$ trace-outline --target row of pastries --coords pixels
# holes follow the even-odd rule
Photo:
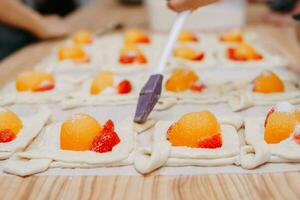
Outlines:
[[[90,112],[84,107],[100,108],[130,105],[135,106],[141,88],[147,79],[147,72],[157,61],[166,35],[150,34],[140,30],[133,29],[121,34],[113,34],[100,38],[88,31],[80,31],[58,47],[33,70],[21,73],[11,82],[4,86],[0,93],[0,158],[4,162],[2,166],[3,172],[24,176],[30,175],[46,171],[51,168],[88,168],[134,166],[137,172],[144,174],[150,173],[164,166],[225,166],[232,165],[250,170],[267,163],[283,163],[300,162],[300,112],[297,107],[300,103],[300,89],[298,77],[284,68],[288,63],[284,57],[267,51],[260,43],[258,36],[240,31],[218,34],[196,34],[189,31],[182,32],[164,75],[164,79],[162,95],[154,112],[168,112],[172,109],[176,110],[176,105],[215,105],[226,102],[235,114],[221,115],[205,110],[187,113],[175,120],[150,119],[144,125],[132,123],[132,115],[120,121],[113,121],[103,113]],[[268,114],[262,117],[244,117],[236,113],[257,106],[269,106]],[[236,71],[252,68],[256,73],[226,77],[225,71],[232,67]],[[27,105],[35,111],[27,116],[13,106]],[[57,119],[57,115],[76,108],[84,109],[84,112],[76,112],[71,115]],[[137,139],[147,140],[150,145],[141,145]],[[205,72],[200,69],[207,64],[211,66]],[[212,72],[215,67],[221,70],[218,75]]]
[[[98,120],[96,116],[84,113],[77,113],[66,119],[53,123],[47,124],[51,115],[51,111],[45,108],[39,109],[32,117],[24,117],[8,109],[2,109],[0,113],[0,126],[1,132],[0,159],[8,159],[3,166],[4,172],[25,176],[45,171],[50,168],[85,168],[112,167],[134,165],[137,171],[143,174],[152,172],[164,166],[170,166],[174,167],[181,166],[223,166],[234,165],[250,170],[266,163],[286,163],[299,162],[300,140],[300,110],[286,101],[275,105],[264,118],[247,118],[243,119],[238,116],[217,116],[208,111],[202,111],[187,113],[178,120],[172,121],[149,121],[143,125],[132,124],[129,120],[118,124],[109,119],[105,121]],[[150,129],[152,133],[152,146],[137,145],[137,134],[149,134]],[[23,149],[31,143],[30,147],[25,150]]]
[[[24,104],[47,103],[56,103],[63,109],[68,109],[85,106],[108,105],[132,105],[136,104],[140,90],[145,83],[146,75],[142,74],[131,76],[129,75],[119,74],[109,71],[102,71],[92,75],[77,77],[70,75],[60,75],[38,70],[35,70],[22,73],[12,82],[6,85],[1,91],[0,104],[2,106],[20,103]],[[215,104],[224,102],[229,104],[233,111],[240,111],[256,105],[271,105],[279,101],[289,101],[295,104],[300,104],[300,98],[299,84],[297,77],[290,73],[285,76],[281,77],[277,74],[269,70],[261,72],[258,76],[253,79],[217,83],[212,76],[202,80],[200,73],[187,67],[182,67],[165,74],[165,80],[163,84],[163,90],[159,103],[155,109],[161,111],[166,110],[178,104],[185,104],[189,103],[198,104]]]
[[[124,37],[119,34],[114,34],[98,38],[91,33],[86,31],[80,31],[64,44],[54,49],[48,60],[46,59],[38,65],[42,68],[56,72],[96,70],[108,70],[115,71],[119,73],[127,73],[138,70],[150,70],[155,64],[161,53],[164,43],[167,38],[165,35],[155,34],[148,34],[140,30],[133,29],[126,32]],[[195,34],[189,31],[183,31],[181,34],[168,65],[167,70],[186,64],[195,69],[224,68],[239,68],[241,64],[246,68],[265,68],[269,69],[288,65],[288,61],[277,52],[270,52],[265,46],[261,45],[255,34],[246,32],[234,31],[220,35],[216,34]],[[59,67],[53,67],[53,62]],[[73,66],[77,66],[75,70]]]

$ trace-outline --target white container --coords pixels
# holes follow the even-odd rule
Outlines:
[[[189,18],[185,26],[186,30],[187,29],[206,31],[213,31],[233,28],[237,28],[243,26],[245,22],[246,7],[247,1],[245,0],[223,0],[205,7],[199,9],[193,12]],[[146,0],[146,4],[150,19],[150,28],[155,31],[162,31],[164,32],[169,30],[173,22],[176,15],[175,13],[167,8],[165,0]]]

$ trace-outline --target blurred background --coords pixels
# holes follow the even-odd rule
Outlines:
[[[85,28],[96,32],[112,21],[116,21],[126,26],[144,28],[154,31],[164,32],[168,31],[176,14],[166,7],[166,0],[0,0],[0,59],[3,59],[26,45],[42,41],[55,40],[66,37],[73,32],[79,29]],[[293,26],[295,23],[291,16],[300,12],[299,0],[220,0],[219,2],[194,12],[186,25],[189,29],[205,31],[216,31],[226,29],[242,27],[246,24],[253,23],[271,24],[275,26]]]

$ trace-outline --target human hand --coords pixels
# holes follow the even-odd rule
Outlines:
[[[204,6],[208,4],[216,2],[218,0],[167,0],[168,7],[173,10],[177,12],[180,12],[186,10],[194,10],[202,6]]]
[[[34,33],[38,38],[43,39],[52,39],[64,37],[71,33],[72,30],[70,25],[63,20],[63,19],[56,15],[50,15],[48,16],[43,16],[40,21],[39,24],[39,25],[34,32]]]

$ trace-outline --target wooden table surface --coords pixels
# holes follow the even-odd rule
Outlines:
[[[290,199],[300,199],[300,172],[293,173],[283,173],[238,175],[213,175],[191,176],[158,176],[138,177],[116,176],[96,177],[92,176],[86,177],[75,177],[35,176],[24,178],[13,176],[0,176],[0,199],[95,199],[187,199]],[[112,0],[99,0],[81,9],[70,16],[66,20],[71,23],[74,27],[79,28],[85,27],[95,31],[113,19],[118,20],[129,26],[142,27],[147,28],[147,16],[143,7],[123,7],[116,5]],[[246,29],[254,30],[260,34],[266,41],[266,43],[273,45],[276,49],[280,49],[291,61],[291,69],[300,74],[300,52],[294,30],[294,26],[289,26],[282,28],[261,24],[259,18],[261,13],[265,12],[265,8],[260,6],[251,6],[249,9],[249,24]],[[31,45],[20,50],[0,63],[0,86],[14,77],[19,72],[31,68],[36,63],[49,53],[52,47],[60,41],[48,41]]]

